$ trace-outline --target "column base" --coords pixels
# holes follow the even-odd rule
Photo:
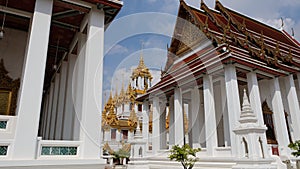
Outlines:
[[[35,169],[42,169],[40,168],[47,169],[83,169],[81,168],[90,169],[100,169],[104,168],[106,164],[106,160],[102,159],[85,159],[87,160],[81,159],[65,159],[59,158],[61,159],[38,160],[6,160],[0,161],[0,169],[4,168],[17,169],[28,169],[26,168]]]
[[[191,148],[201,148],[201,147],[200,143],[193,143],[192,145],[193,147]]]
[[[232,167],[232,169],[277,169],[277,165],[275,164],[273,164],[271,163],[275,161],[271,159],[270,159],[250,160],[252,159],[240,159],[242,160],[237,160],[237,164]]]

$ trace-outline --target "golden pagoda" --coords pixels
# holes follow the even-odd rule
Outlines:
[[[133,70],[131,77],[131,83],[128,84],[126,91],[124,89],[124,83],[122,83],[121,89],[119,93],[117,91],[117,87],[114,96],[110,92],[110,96],[104,107],[102,115],[102,127],[105,129],[114,128],[119,130],[127,130],[133,132],[136,128],[139,121],[139,118],[136,113],[137,113],[135,109],[138,104],[136,97],[140,94],[145,93],[148,88],[151,84],[152,76],[149,70],[146,66],[144,62],[142,54],[139,61],[139,65]]]

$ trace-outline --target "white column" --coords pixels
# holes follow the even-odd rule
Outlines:
[[[287,95],[287,100],[290,114],[291,118],[291,123],[293,131],[294,140],[292,141],[299,140],[300,140],[300,114],[299,103],[296,91],[295,83],[294,82],[293,75],[288,75],[290,76],[285,77],[285,83]]]
[[[87,38],[85,59],[84,66],[84,77],[83,86],[82,105],[82,109],[80,110],[82,114],[81,126],[80,135],[80,139],[82,142],[81,150],[81,154],[83,158],[100,158],[100,149],[101,121],[101,112],[102,92],[103,70],[103,62],[104,32],[104,11],[96,9],[96,7],[94,7],[90,10],[87,29]]]
[[[195,119],[193,119],[192,114],[193,116],[192,109],[191,101],[188,101],[188,115],[187,119],[188,117],[188,123],[189,121],[188,126],[188,134],[187,132],[188,138],[188,143],[190,147],[193,147],[193,142],[194,144],[193,139],[193,131],[192,133],[193,129],[193,125],[195,121]]]
[[[258,119],[258,121],[260,125],[264,125],[263,115],[262,108],[262,103],[260,97],[259,84],[258,86],[257,76],[255,72],[251,72],[247,73],[247,75],[248,91],[249,95],[250,103],[254,113]]]
[[[276,137],[278,142],[279,150],[280,155],[284,155],[289,156],[287,146],[289,143],[289,137],[287,132],[287,128],[285,118],[284,110],[283,105],[280,88],[278,78],[273,78],[275,79],[271,80],[270,87],[270,92],[272,96],[272,102],[273,114],[275,129]]]
[[[108,130],[104,130],[104,142],[106,142],[110,141],[111,137],[110,133],[110,129]]]
[[[220,81],[221,93],[221,102],[222,106],[223,120],[224,134],[225,146],[231,146],[230,133],[230,129],[229,125],[230,123],[228,115],[228,111],[227,104],[226,94],[225,79],[223,78],[222,77]]]
[[[174,144],[175,146],[175,119],[174,115],[175,117],[174,112],[175,114],[174,109],[174,96],[173,96],[169,98],[169,110],[170,114],[169,125],[169,149],[171,149]]]
[[[74,126],[75,116],[75,112],[73,99],[74,95],[73,96],[72,90],[73,84],[72,86],[73,73],[76,59],[76,55],[70,54],[68,57],[68,66],[67,79],[67,83],[65,101],[64,113],[63,124],[63,129],[62,133],[63,137],[63,140],[73,140]]]
[[[226,65],[225,68],[225,79],[226,93],[227,103],[228,113],[228,117],[230,122],[229,129],[230,133],[231,147],[232,155],[235,156],[237,155],[236,136],[233,130],[238,124],[238,120],[240,115],[241,109],[239,94],[238,84],[237,80],[236,69],[234,65]]]
[[[72,90],[74,106],[75,115],[74,119],[73,136],[73,140],[79,140],[79,136],[81,124],[80,122],[82,118],[82,101],[83,91],[84,71],[86,47],[86,35],[82,33],[78,33],[78,55],[75,64],[73,73],[72,84]]]
[[[55,140],[61,140],[62,138],[62,133],[63,127],[62,129],[63,123],[62,125],[64,118],[64,111],[65,101],[66,87],[67,71],[68,67],[68,63],[64,61],[63,62],[61,66],[60,75],[61,73],[60,80],[60,84],[59,89],[60,87],[58,98],[58,106],[56,120],[55,136]]]
[[[206,147],[206,135],[205,130],[206,132],[205,125],[205,118],[204,107],[204,103],[203,90],[199,90],[199,96],[200,94],[199,103],[199,125],[200,129],[198,130],[200,130],[199,137],[200,146],[202,147]]]
[[[259,86],[257,79],[257,74],[254,72],[249,72],[248,74],[247,72],[247,77],[248,91],[250,102],[251,107],[258,120],[258,124],[261,126],[265,125],[264,124],[263,113],[262,108],[262,104],[260,95]],[[262,145],[264,146],[263,149],[266,150],[269,148],[265,147],[267,145],[267,141],[266,134],[263,134],[262,137]],[[268,153],[264,153],[268,156],[270,154]]]
[[[54,89],[53,100],[51,116],[50,123],[50,129],[49,138],[50,140],[54,140],[56,126],[56,120],[58,119],[56,119],[58,107],[58,100],[60,81],[60,75],[58,72],[55,76]]]
[[[203,78],[203,83],[204,103],[205,120],[206,140],[207,155],[212,156],[214,155],[214,150],[217,146],[217,128],[216,124],[215,105],[214,99],[213,86],[212,77],[208,75],[205,75]]]
[[[149,102],[147,101],[146,100],[143,104],[143,113],[142,132],[143,138],[146,142],[146,147],[148,151],[149,143],[149,139],[148,141],[149,137],[149,112],[150,114],[149,109]]]
[[[191,118],[189,121],[189,126],[192,134],[191,135],[192,139],[192,144],[193,148],[197,148],[201,147],[200,144],[200,137],[199,139],[200,131],[200,110],[200,103],[201,103],[199,91],[198,86],[195,86],[193,90],[191,92],[191,104],[189,105],[191,112],[190,110],[189,115]]]
[[[129,129],[128,132],[128,140],[133,140],[134,138],[134,130],[131,132]]]
[[[117,129],[116,132],[116,140],[118,143],[121,139],[121,134],[119,129]]]
[[[34,159],[36,154],[36,146],[38,129],[42,96],[44,78],[48,44],[51,19],[52,12],[53,0],[39,0],[35,2],[35,7],[33,15],[31,22],[26,53],[23,69],[23,73],[21,83],[20,94],[18,103],[18,107],[17,111],[18,119],[16,127],[14,143],[12,151],[12,157],[15,159]]]
[[[49,101],[48,112],[46,121],[45,130],[45,135],[43,139],[47,140],[48,139],[49,139],[50,132],[51,116],[53,101],[54,86],[54,82],[51,82],[49,93]]]
[[[161,138],[160,131],[160,110],[159,99],[158,97],[154,97],[153,100],[153,113],[152,120],[153,118],[152,127],[152,150],[153,154],[156,154],[159,149],[160,151],[160,142]]]
[[[177,87],[177,88],[174,89],[174,120],[175,126],[174,124],[175,130],[175,134],[174,132],[175,140],[175,145],[183,145],[184,143],[184,123],[183,108],[182,93],[181,89]]]

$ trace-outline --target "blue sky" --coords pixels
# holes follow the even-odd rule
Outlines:
[[[150,69],[155,77],[155,81],[159,80],[160,69],[164,67],[166,59],[166,48],[169,43],[172,35],[178,9],[179,5],[179,0],[123,0],[124,5],[114,22],[110,25],[106,31],[105,48],[106,49],[104,61],[104,83],[103,87],[104,95],[104,99],[108,97],[108,91],[117,89],[120,90],[121,83],[123,82],[127,85],[132,68],[137,66],[139,58],[142,52],[146,64]],[[291,27],[295,29],[295,39],[300,39],[300,0],[219,0],[223,5],[248,16],[259,20],[279,29],[281,24],[281,16],[284,20],[284,29],[291,34]],[[200,8],[200,0],[185,0],[189,5]],[[214,8],[215,0],[203,0],[209,7]],[[142,43],[144,47],[142,51]]]

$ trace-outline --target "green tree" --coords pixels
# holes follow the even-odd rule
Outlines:
[[[300,140],[298,140],[294,142],[289,144],[288,147],[293,150],[296,150],[290,154],[294,155],[292,156],[299,157],[300,155]]]
[[[130,156],[130,152],[127,151],[121,148],[122,149],[120,149],[117,151],[116,151],[112,154],[114,159],[115,159],[115,160],[118,166],[119,165],[123,165],[123,160],[124,158],[128,159]]]
[[[194,149],[189,146],[189,145],[186,144],[181,147],[178,145],[174,145],[170,151],[169,159],[172,160],[174,160],[181,163],[184,168],[185,169],[192,169],[194,165],[197,160],[196,155],[196,153],[200,151],[202,149],[198,148]]]

